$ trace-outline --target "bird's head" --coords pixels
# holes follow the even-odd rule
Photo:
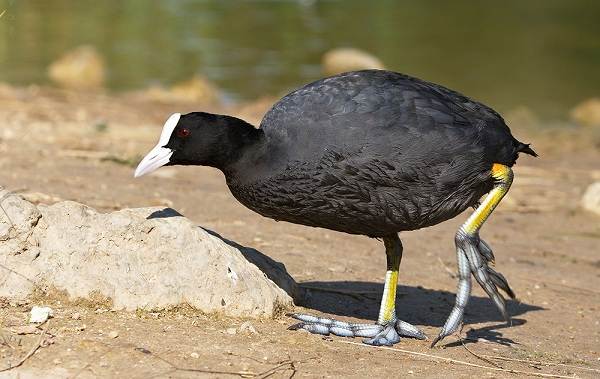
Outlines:
[[[239,119],[233,117],[202,112],[194,112],[183,115],[176,113],[170,116],[164,124],[158,143],[141,161],[135,171],[134,176],[139,177],[155,170],[162,166],[177,165],[202,165],[216,167],[221,169],[236,157],[245,141],[245,129],[237,124],[247,124],[253,130],[252,126]]]

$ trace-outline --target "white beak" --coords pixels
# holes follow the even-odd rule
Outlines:
[[[143,159],[136,168],[134,175],[136,178],[151,172],[168,163],[173,153],[171,149],[164,147],[168,142],[182,114],[176,113],[171,115],[165,123],[158,143]]]
[[[157,145],[147,154],[139,164],[136,169],[134,175],[136,178],[151,172],[164,165],[168,163],[173,153],[172,149],[165,148]]]

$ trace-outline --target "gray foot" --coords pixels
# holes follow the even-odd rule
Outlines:
[[[509,297],[514,299],[515,295],[504,276],[489,266],[494,264],[494,255],[488,244],[480,238],[478,234],[472,235],[468,235],[460,229],[456,236],[457,257],[459,282],[456,297],[455,304],[449,316],[437,337],[433,340],[431,347],[435,346],[439,341],[458,330],[462,323],[465,308],[469,299],[471,292],[471,274],[494,302],[502,315],[510,323],[510,318],[507,312],[505,299],[497,289],[502,289]]]
[[[381,346],[390,346],[400,341],[401,336],[415,338],[423,340],[427,338],[424,333],[414,326],[401,320],[394,320],[382,325],[378,324],[357,324],[344,322],[326,318],[322,318],[306,314],[298,314],[296,313],[287,315],[300,321],[287,329],[294,330],[303,329],[315,334],[327,335],[332,334],[345,337],[364,337],[363,342],[370,345]]]

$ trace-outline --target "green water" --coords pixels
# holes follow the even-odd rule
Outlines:
[[[584,99],[600,95],[600,1],[585,0],[545,1],[248,1],[42,0],[0,0],[0,11],[7,10],[0,20],[0,81],[18,84],[46,83],[46,66],[66,51],[81,44],[92,44],[105,56],[109,69],[108,87],[116,91],[140,88],[152,84],[167,84],[186,79],[197,73],[205,75],[218,84],[231,99],[251,99],[264,95],[278,95],[321,76],[320,59],[323,53],[334,47],[347,46],[362,48],[380,57],[390,69],[410,74],[451,87],[503,111],[519,106],[530,107],[544,119],[565,119],[571,106]]]

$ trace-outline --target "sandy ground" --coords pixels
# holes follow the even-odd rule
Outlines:
[[[403,339],[395,348],[427,355],[348,344],[354,340],[318,336],[285,330],[293,321],[284,316],[274,320],[250,320],[257,333],[239,328],[247,320],[223,318],[184,308],[160,312],[115,312],[102,303],[70,303],[58,294],[39,295],[24,303],[1,302],[0,368],[14,364],[39,342],[41,334],[17,335],[18,328],[26,324],[31,305],[50,305],[55,311],[39,349],[17,369],[0,372],[7,377],[231,377],[385,377],[523,377],[505,370],[579,377],[600,377],[600,218],[579,209],[579,200],[588,183],[600,179],[600,145],[597,133],[575,129],[543,131],[511,125],[521,140],[533,142],[541,158],[522,157],[515,168],[516,178],[510,194],[483,229],[482,236],[494,248],[498,269],[508,278],[520,301],[508,302],[513,326],[506,325],[482,290],[477,287],[467,309],[461,341],[454,335],[432,350],[427,341]],[[185,167],[165,168],[150,176],[133,180],[133,164],[156,142],[163,120],[173,111],[206,110],[236,113],[255,123],[268,105],[268,100],[232,109],[151,102],[135,96],[110,97],[102,94],[80,94],[34,87],[18,89],[0,86],[0,185],[42,203],[64,199],[79,201],[105,211],[152,205],[172,206],[195,222],[241,244],[251,246],[285,264],[292,276],[306,287],[313,287],[300,310],[347,320],[368,322],[376,319],[385,266],[382,243],[372,239],[283,223],[264,218],[239,205],[228,191],[221,173],[207,168]],[[455,269],[453,235],[467,214],[462,215],[441,225],[401,235],[404,247],[397,307],[401,318],[421,327],[431,337],[436,335],[452,306],[456,280],[450,275]],[[484,360],[474,355],[501,357],[528,361]],[[485,367],[468,366],[443,360],[449,358]]]

